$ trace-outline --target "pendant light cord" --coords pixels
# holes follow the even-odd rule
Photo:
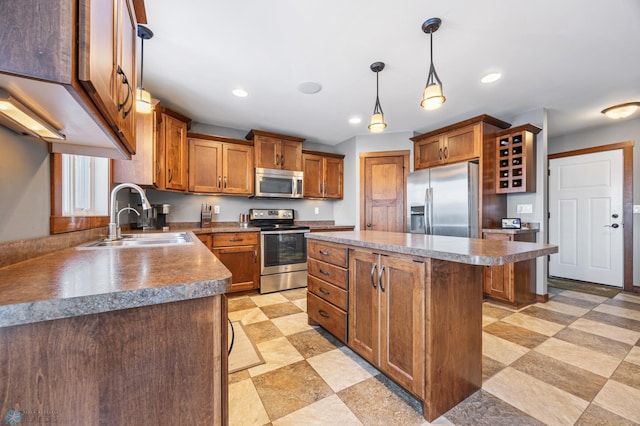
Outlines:
[[[143,75],[144,59],[144,38],[141,37],[141,68],[140,85],[138,85],[142,88],[144,88],[143,85]]]

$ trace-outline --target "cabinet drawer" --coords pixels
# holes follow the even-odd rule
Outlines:
[[[347,309],[347,293],[346,291],[327,282],[310,275],[308,275],[308,290],[323,299],[346,311]]]
[[[318,297],[312,293],[307,293],[307,309],[309,318],[316,322],[337,338],[344,342],[347,340],[346,332],[347,328],[347,316],[346,312],[338,308]]]
[[[348,273],[346,269],[324,262],[319,261],[311,258],[308,261],[308,274],[314,276],[330,283],[336,286],[346,290],[347,288]]]
[[[239,232],[235,233],[213,233],[213,247],[232,246],[249,245],[253,245],[258,244],[259,237],[257,232]]]
[[[308,256],[322,261],[346,268],[347,266],[347,248],[336,246],[330,243],[326,243],[310,240],[308,243]]]

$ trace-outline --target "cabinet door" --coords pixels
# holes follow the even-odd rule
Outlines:
[[[260,280],[258,256],[258,246],[253,245],[251,246],[243,246],[229,247],[213,248],[212,252],[229,270],[232,274],[232,280],[231,291],[243,291],[258,288]]]
[[[380,262],[381,278],[379,286],[380,298],[380,338],[379,361],[380,370],[384,372],[395,381],[416,395],[422,398],[424,394],[425,313],[424,301],[425,289],[425,263],[392,256],[380,256]]]
[[[186,191],[187,187],[187,154],[186,123],[183,122],[167,114],[162,113],[162,121],[163,135],[165,146],[165,169],[166,189]]]
[[[254,186],[253,148],[248,146],[224,143],[223,145],[222,156],[223,178],[222,184],[224,193],[244,195],[253,195]]]
[[[444,161],[444,156],[442,142],[442,135],[436,135],[434,137],[417,142],[414,146],[414,169],[417,170],[439,165]]]
[[[209,193],[215,193],[222,192],[222,173],[223,143],[198,139],[188,139],[189,150],[188,163],[189,163],[188,178],[188,187],[190,192]]]
[[[445,162],[452,163],[469,160],[480,157],[481,141],[481,134],[480,125],[473,125],[449,132],[444,135],[443,147],[443,151]]]
[[[303,196],[311,198],[323,198],[323,193],[322,189],[323,181],[323,157],[317,155],[307,154],[303,154],[303,170],[304,174],[303,179]]]
[[[324,165],[324,175],[323,190],[325,198],[338,199],[343,199],[343,180],[344,172],[343,168],[344,160],[330,157],[326,157]]]
[[[501,299],[506,301],[513,302],[514,298],[513,264],[505,264],[507,265],[485,266],[484,271],[484,281],[483,286],[485,294],[491,297]],[[483,233],[483,238],[492,240],[513,241],[512,235],[498,233]]]
[[[118,112],[118,133],[123,142],[131,152],[135,152],[136,148],[136,117],[135,110],[137,81],[136,72],[136,54],[137,24],[135,14],[131,0],[117,0],[118,8],[118,37],[116,55],[118,64],[122,73],[120,80],[122,84],[118,87],[119,93],[118,98],[121,106]]]
[[[348,336],[349,346],[362,357],[375,365],[378,358],[379,335],[378,320],[378,298],[379,294],[377,282],[378,264],[378,255],[373,253],[355,250],[350,250],[349,257],[349,297],[348,320]]]
[[[80,0],[79,30],[78,79],[98,108],[107,119],[113,127],[117,126],[118,116],[117,88],[121,80],[122,75],[117,74],[118,61],[117,57],[116,36],[118,28],[118,6],[119,0],[105,1],[96,1]]]
[[[302,144],[299,142],[285,140],[281,140],[279,159],[280,168],[287,170],[302,171]]]
[[[264,136],[255,136],[254,140],[255,162],[255,166],[259,168],[280,168],[279,158],[280,152],[280,139]]]

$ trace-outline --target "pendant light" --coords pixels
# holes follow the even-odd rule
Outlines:
[[[427,110],[434,110],[442,106],[446,99],[443,95],[442,88],[442,84],[438,76],[433,63],[433,33],[438,30],[441,24],[441,18],[430,18],[423,23],[422,30],[426,33],[430,35],[430,68],[425,88],[423,94],[423,98],[420,105]]]
[[[385,65],[383,62],[376,62],[370,65],[370,69],[376,73],[376,100],[372,117],[370,123],[368,127],[372,133],[379,133],[383,131],[388,125],[384,122],[384,117],[382,109],[380,104],[379,97],[379,81],[378,76],[379,72],[383,70]]]
[[[140,84],[136,91],[136,111],[142,113],[148,113],[152,112],[151,97],[150,93],[143,88],[143,72],[144,50],[144,41],[153,38],[153,32],[148,28],[142,25],[138,25],[137,35],[141,38],[141,67]]]

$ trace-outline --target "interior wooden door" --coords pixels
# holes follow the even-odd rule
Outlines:
[[[360,229],[393,232],[405,232],[405,220],[406,198],[405,192],[406,178],[409,168],[409,151],[393,151],[395,152],[362,153],[360,159],[360,175],[361,180],[360,199],[361,204]]]

